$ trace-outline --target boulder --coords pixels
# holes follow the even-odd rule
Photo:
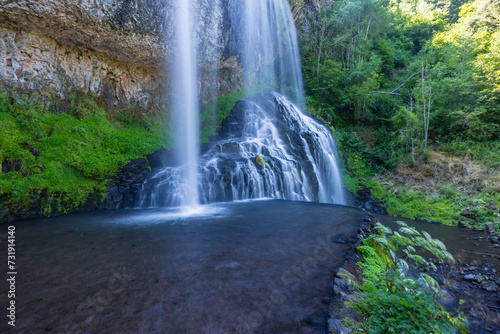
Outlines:
[[[488,233],[494,233],[496,232],[495,227],[493,222],[486,222],[485,224],[485,228]]]
[[[352,332],[352,329],[348,328],[343,324],[341,320],[337,319],[329,319],[328,322],[328,330],[330,334],[348,334]]]
[[[469,217],[470,213],[470,212],[467,208],[465,211],[464,209],[461,213],[461,216],[468,217]]]
[[[468,274],[463,277],[464,279],[465,280],[475,282],[481,282],[482,278],[481,280],[481,275],[469,274]]]
[[[343,268],[339,268],[337,272],[336,276],[334,280],[334,284],[344,291],[350,292],[354,291],[354,290],[356,286],[354,275],[349,272]]]
[[[362,222],[361,227],[360,225],[360,230],[363,232],[369,232],[371,229],[370,223],[366,222]]]

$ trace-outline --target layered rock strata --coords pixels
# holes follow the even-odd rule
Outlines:
[[[0,89],[18,92],[35,92],[42,98],[55,99],[67,99],[69,92],[82,91],[97,97],[103,97],[108,104],[126,107],[132,105],[145,109],[158,109],[166,105],[165,97],[168,89],[168,62],[173,52],[174,14],[173,1],[151,0],[28,0],[22,1],[0,0]],[[197,0],[195,9],[197,26],[196,41],[199,52],[200,95],[202,104],[207,104],[218,95],[224,95],[240,84],[241,70],[234,51],[228,49],[230,29],[227,20],[225,0]]]

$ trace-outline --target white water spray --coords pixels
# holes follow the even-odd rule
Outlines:
[[[286,0],[246,0],[242,9],[235,5],[230,7],[230,15],[240,35],[245,85],[248,87],[252,87],[248,93],[252,96],[259,90],[263,88],[272,88],[277,90],[288,98],[301,109],[305,108],[303,83],[300,65],[300,58],[297,35],[292,13]],[[241,6],[241,0],[232,0],[237,3]]]
[[[302,112],[305,103],[296,30],[287,0],[228,0],[228,16],[231,26],[230,47],[239,53],[246,87],[254,87],[246,93],[254,95],[266,88],[275,90],[240,103],[224,122],[218,141],[198,160],[198,117],[196,79],[196,62],[192,40],[192,21],[189,9],[192,0],[178,0],[179,14],[177,44],[179,48],[174,65],[175,81],[178,91],[175,95],[174,111],[183,117],[178,125],[184,167],[166,167],[144,183],[140,206],[196,206],[199,202],[206,203],[269,197],[282,199],[346,204],[337,160],[335,143],[330,130]]]
[[[199,136],[199,121],[198,88],[196,46],[194,45],[193,4],[192,0],[176,0],[176,30],[175,42],[176,50],[172,64],[172,93],[172,106],[174,114],[176,127],[176,142],[179,148],[178,161],[181,167],[180,173],[180,182],[176,182],[176,196],[172,200],[170,204],[175,206],[196,207],[199,203],[198,178]]]

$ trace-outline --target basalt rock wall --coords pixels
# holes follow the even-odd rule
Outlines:
[[[168,90],[169,61],[172,57],[175,17],[174,0],[0,0],[0,89],[16,92],[29,93],[34,92],[44,99],[66,99],[71,91],[82,91],[104,99],[107,103],[124,107],[131,105],[145,109],[159,109],[166,104],[165,97]],[[196,38],[199,55],[200,96],[202,104],[208,103],[217,95],[224,95],[241,83],[241,69],[235,52],[228,47],[230,27],[227,21],[226,0],[196,0],[195,7],[197,27]]]

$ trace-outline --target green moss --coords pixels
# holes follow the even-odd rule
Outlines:
[[[494,211],[489,210],[484,206],[492,199],[496,204],[500,199],[498,195],[484,192],[478,193],[471,196],[461,195],[456,195],[451,198],[446,195],[429,196],[419,191],[414,191],[407,189],[401,188],[396,195],[391,195],[387,201],[389,215],[397,217],[405,217],[413,219],[426,219],[447,224],[449,224],[457,218],[465,220],[471,220],[479,223],[483,223],[487,221],[495,221],[499,218]],[[467,207],[472,214],[469,218],[461,217],[460,214]]]
[[[134,159],[141,158],[157,150],[162,146],[169,147],[167,130],[159,118],[145,119],[129,124],[118,121],[111,121],[106,118],[107,112],[90,99],[78,99],[73,97],[68,113],[55,113],[42,104],[25,99],[22,103],[11,102],[6,93],[0,93],[0,161],[7,165],[14,164],[18,167],[12,171],[0,175],[0,205],[13,210],[26,209],[41,198],[42,209],[47,213],[51,213],[53,209],[59,211],[78,206],[85,202],[91,194],[106,191],[108,177],[117,173],[118,169]]]
[[[372,179],[368,180],[367,180],[363,183],[366,187],[370,188],[372,197],[384,202],[389,198],[389,187],[382,184],[377,180]]]
[[[269,168],[269,166],[265,160],[259,155],[256,155],[255,160],[255,162],[259,165],[264,168]]]
[[[227,95],[219,97],[216,101],[206,106],[200,114],[201,134],[201,143],[208,143],[210,137],[216,135],[218,129],[221,125],[224,119],[227,117],[238,101],[254,95],[258,94],[271,87],[263,85],[251,85],[253,86],[244,87],[234,91]]]
[[[359,190],[361,190],[362,189],[361,184],[357,178],[355,177],[351,177],[345,168],[344,170],[343,168],[342,176],[343,184],[346,189],[353,194],[357,194]]]
[[[245,95],[243,90],[239,90],[225,96],[220,97],[213,103],[205,107],[203,111],[200,113],[201,135],[201,143],[209,143],[209,137],[217,134],[217,130],[233,108],[237,101],[244,99]]]
[[[385,262],[382,258],[377,252],[374,247],[368,245],[358,246],[357,250],[364,258],[365,262],[359,262],[358,265],[363,270],[363,274],[365,278],[370,279],[375,279],[379,277],[381,272],[383,272],[386,268]]]

